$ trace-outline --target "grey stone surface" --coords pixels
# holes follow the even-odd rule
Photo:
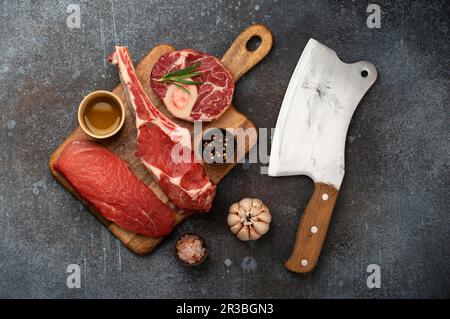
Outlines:
[[[247,298],[257,297],[318,298],[450,297],[450,206],[449,21],[450,11],[448,1],[377,1],[382,10],[381,29],[369,29],[366,25],[366,1],[116,1],[3,1],[0,6],[1,38],[0,63],[0,146],[0,297],[84,298],[169,297],[185,298],[220,297]],[[122,245],[76,200],[51,177],[47,167],[48,156],[76,125],[76,108],[83,96],[94,89],[111,89],[119,83],[116,70],[104,61],[116,42],[129,46],[136,62],[155,44],[166,42],[180,48],[191,47],[221,56],[240,31],[253,22],[265,23],[274,33],[275,45],[269,56],[238,82],[234,102],[258,127],[274,127],[285,89],[301,52],[309,37],[313,37],[334,49],[345,62],[368,60],[378,66],[379,78],[357,109],[349,129],[346,153],[346,175],[319,264],[313,273],[306,275],[290,274],[283,265],[291,251],[298,221],[312,191],[312,184],[306,177],[270,178],[259,174],[260,164],[240,165],[221,183],[213,209],[209,215],[194,217],[183,224],[153,253],[146,257],[135,256]],[[244,196],[260,197],[273,211],[273,224],[269,233],[256,243],[241,243],[231,235],[225,224],[228,206]],[[201,268],[184,269],[175,261],[172,250],[176,236],[188,229],[202,234],[208,242],[211,257]],[[81,265],[82,289],[66,288],[66,267],[73,263]],[[67,5],[77,2],[81,8],[81,29],[66,28]],[[368,264],[379,264],[382,272],[381,288],[370,290],[366,285]]]

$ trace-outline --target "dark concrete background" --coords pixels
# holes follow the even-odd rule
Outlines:
[[[376,1],[382,8],[382,29],[369,29],[366,25],[368,1],[128,1],[3,1],[0,8],[1,34],[0,67],[1,134],[0,175],[0,297],[177,297],[181,298],[224,297],[242,298],[263,297],[309,298],[450,297],[450,205],[449,22],[450,10],[448,1]],[[308,39],[312,37],[334,49],[345,62],[368,60],[378,67],[379,78],[360,104],[349,129],[346,153],[346,175],[319,264],[313,273],[302,276],[287,272],[283,265],[291,251],[298,220],[312,192],[312,184],[306,177],[270,178],[259,174],[260,165],[240,165],[221,183],[213,209],[208,216],[195,217],[183,224],[152,254],[146,257],[135,256],[122,245],[76,200],[51,177],[47,165],[49,155],[76,126],[77,105],[84,95],[95,89],[111,89],[118,84],[117,70],[104,62],[116,42],[129,46],[136,62],[154,45],[165,41],[179,48],[191,47],[221,56],[240,31],[253,22],[265,23],[273,32],[275,44],[269,56],[238,82],[234,102],[258,127],[274,127],[281,102],[291,74]],[[273,222],[270,232],[256,243],[242,243],[232,236],[225,223],[228,205],[246,196],[260,197],[273,211]],[[177,264],[172,253],[175,236],[190,229],[205,236],[210,248],[210,258],[200,269],[186,269]],[[66,266],[73,263],[80,264],[82,272],[82,289],[66,288]],[[369,290],[366,285],[368,264],[380,264],[382,275],[381,289]],[[67,7],[70,2],[81,5],[81,29],[66,28]]]

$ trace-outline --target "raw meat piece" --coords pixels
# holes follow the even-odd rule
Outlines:
[[[168,109],[174,116],[191,121],[197,120],[204,121],[210,121],[217,118],[223,114],[231,103],[234,90],[234,82],[233,77],[228,69],[216,58],[210,55],[191,49],[170,52],[161,56],[157,63],[153,67],[151,75],[151,85],[153,92],[161,98]],[[200,63],[199,67],[194,70],[203,73],[187,80],[198,82],[203,82],[203,84],[191,85],[182,85],[190,91],[190,95],[173,84],[165,82],[158,82],[163,76],[170,72],[179,70],[190,66],[198,62]],[[182,107],[177,107],[179,103]]]
[[[137,77],[127,47],[116,46],[116,50],[109,58],[113,64],[117,64],[120,76],[128,101],[129,106],[133,108],[136,118],[137,134],[137,146],[136,155],[157,180],[162,189],[171,201],[180,208],[188,212],[196,211],[201,212],[207,212],[211,208],[216,190],[216,186],[208,178],[204,172],[200,163],[194,163],[194,154],[191,147],[191,136],[188,130],[179,126],[166,117],[158,110],[145,93]],[[180,150],[176,153],[187,156],[188,161],[180,161],[173,158],[172,153],[178,146]]]
[[[174,226],[174,211],[157,198],[151,189],[137,178],[128,168],[125,162],[106,148],[96,143],[85,140],[80,141],[74,141],[67,145],[54,165],[54,169],[65,177],[84,199],[95,207],[102,216],[125,229],[150,237],[159,237],[169,234]]]

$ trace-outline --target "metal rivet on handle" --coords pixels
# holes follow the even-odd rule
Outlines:
[[[311,233],[315,234],[316,232],[317,234],[318,228],[316,226],[312,226],[311,229]]]
[[[307,266],[308,265],[308,261],[306,259],[302,259],[304,260],[301,260],[301,265],[303,266]]]
[[[328,194],[324,193],[322,196],[322,199],[325,201],[327,201],[329,197]]]

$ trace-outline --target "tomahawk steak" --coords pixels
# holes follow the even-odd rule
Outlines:
[[[191,136],[188,130],[179,126],[166,117],[159,111],[146,94],[136,75],[127,47],[116,46],[116,50],[109,58],[112,64],[117,64],[120,78],[127,96],[128,104],[136,115],[137,137],[137,146],[136,155],[156,179],[162,189],[171,201],[180,208],[189,212],[193,211],[206,212],[211,208],[216,190],[216,186],[208,178],[204,172],[200,163],[194,162],[194,154],[191,147]],[[186,159],[186,154],[188,160],[175,160],[172,153]]]

